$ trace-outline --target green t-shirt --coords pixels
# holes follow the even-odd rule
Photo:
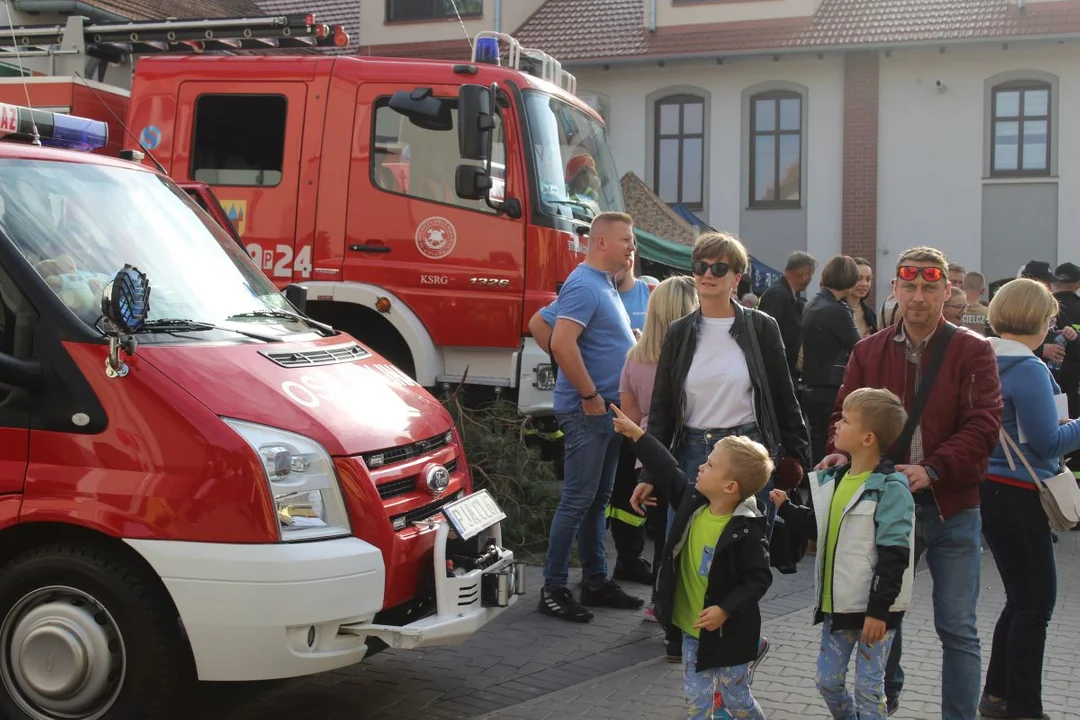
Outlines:
[[[844,509],[858,490],[866,481],[871,473],[868,471],[857,475],[848,473],[843,476],[836,484],[830,508],[825,551],[824,576],[822,586],[821,609],[822,613],[832,613],[832,583],[834,567],[834,562],[841,520]]]
[[[706,506],[692,518],[687,540],[679,556],[679,569],[673,614],[673,621],[676,626],[694,637],[699,637],[699,629],[693,627],[704,607],[704,601],[708,585],[708,576],[717,542],[733,515],[714,515]]]

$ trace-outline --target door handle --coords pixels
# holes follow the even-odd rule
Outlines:
[[[369,243],[367,244],[350,244],[348,247],[349,250],[355,252],[380,253],[388,253],[392,250],[388,245]]]

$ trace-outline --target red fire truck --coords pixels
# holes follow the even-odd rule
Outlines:
[[[127,125],[176,181],[203,181],[215,190],[253,258],[278,286],[301,282],[309,292],[308,313],[366,342],[426,388],[460,382],[488,386],[516,399],[524,414],[550,415],[553,378],[548,357],[527,333],[530,315],[553,298],[565,277],[583,259],[588,222],[595,211],[623,209],[620,186],[601,118],[574,94],[576,81],[550,55],[521,47],[511,36],[483,32],[474,39],[472,62],[306,55],[294,56],[146,57],[137,64]],[[572,174],[589,170],[596,179],[590,203],[574,194]]]
[[[0,716],[6,720],[153,720],[173,715],[189,678],[230,681],[289,677],[344,667],[388,646],[406,649],[462,642],[524,592],[522,568],[501,544],[501,510],[487,492],[471,493],[471,479],[460,439],[446,410],[411,378],[346,335],[298,314],[237,243],[167,176],[132,162],[84,152],[108,145],[105,123],[0,103],[0,355]]]

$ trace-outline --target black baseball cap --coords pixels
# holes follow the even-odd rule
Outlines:
[[[1080,267],[1075,264],[1066,262],[1058,266],[1055,271],[1056,280],[1063,283],[1080,283]]]
[[[1036,261],[1029,261],[1023,268],[1021,272],[1021,277],[1033,279],[1045,282],[1051,282],[1059,280],[1051,271],[1051,267],[1048,262]]]

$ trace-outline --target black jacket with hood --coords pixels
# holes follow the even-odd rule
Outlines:
[[[739,506],[715,546],[703,607],[718,606],[730,615],[723,626],[717,630],[700,632],[696,671],[701,672],[720,667],[731,667],[753,662],[757,657],[761,623],[759,603],[772,583],[765,519],[757,500],[751,496]],[[700,512],[707,512],[709,500],[690,485],[674,457],[652,435],[644,434],[634,445],[635,453],[646,469],[650,471],[655,491],[677,509],[658,573],[655,603],[657,620],[666,628],[672,626],[675,595],[679,570],[679,555],[687,540],[691,520]]]

